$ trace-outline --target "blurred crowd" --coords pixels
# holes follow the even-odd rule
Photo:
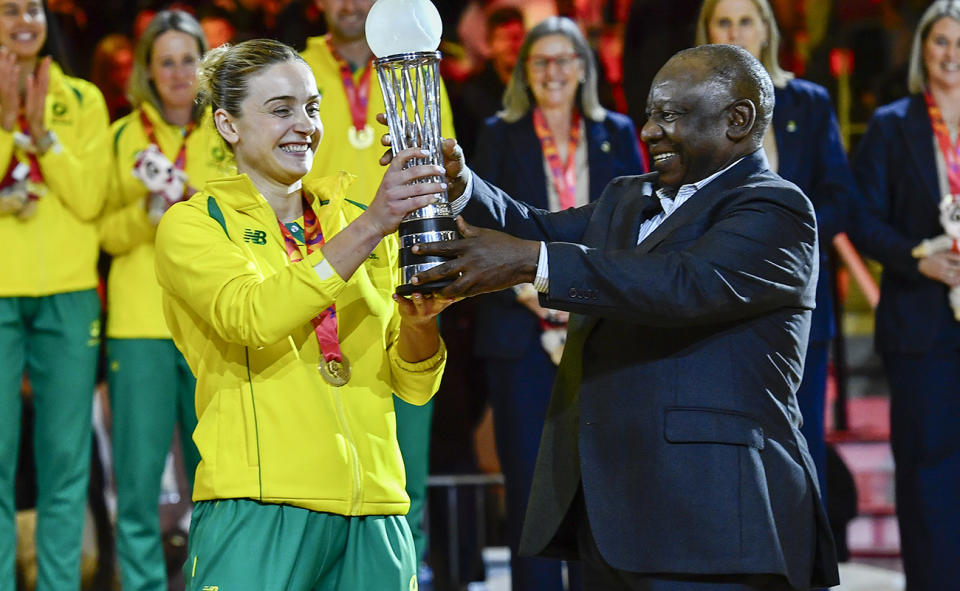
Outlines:
[[[636,122],[643,108],[642,83],[634,90],[634,78],[649,80],[658,67],[651,64],[685,46],[692,37],[698,2],[690,0],[666,3],[649,0],[539,0],[519,3],[508,0],[439,0],[435,3],[443,19],[444,80],[452,87],[483,70],[487,59],[504,61],[509,54],[508,41],[487,31],[486,18],[499,7],[517,5],[527,29],[552,13],[570,17],[580,24],[597,57],[601,73],[601,95],[604,105],[631,114]],[[191,2],[52,0],[48,7],[63,35],[69,71],[95,82],[107,97],[113,117],[123,113],[123,81],[132,61],[132,45],[157,9],[180,8],[198,17],[212,48],[226,42],[261,37],[277,38],[299,50],[304,48],[307,38],[327,31],[321,10],[313,0],[195,0]],[[865,122],[875,107],[904,94],[906,65],[913,26],[928,3],[924,0],[809,0],[802,2],[775,0],[771,3],[783,33],[779,59],[786,69],[835,90],[836,48],[852,51],[851,81],[856,95],[852,115],[855,121]]]

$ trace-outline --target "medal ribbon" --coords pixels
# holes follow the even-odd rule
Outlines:
[[[196,125],[192,120],[184,129],[183,134],[183,141],[173,163],[175,168],[181,171],[185,171],[187,140]],[[155,145],[160,149],[160,145],[156,137],[154,124],[148,117],[143,109],[140,109],[140,118],[142,126],[149,142]],[[185,184],[183,190],[183,197],[195,192]]]
[[[331,305],[311,320],[321,351],[324,360],[341,362],[343,357],[338,337],[338,326],[335,305]],[[316,215],[306,198],[302,196],[302,201],[304,225],[304,242],[308,255],[321,247],[325,242],[320,224]],[[287,227],[277,219],[289,259],[293,263],[300,262],[304,258],[294,238]]]
[[[335,48],[328,34],[325,39],[330,52],[339,65],[340,73],[350,108],[351,116],[355,130],[359,132],[364,130],[366,125],[372,66],[373,59],[371,58],[362,74],[358,84],[354,83],[353,73],[349,64],[339,53]]]
[[[556,142],[550,131],[543,113],[539,108],[534,109],[533,118],[534,129],[540,141],[542,150],[552,174],[554,187],[558,195],[561,210],[576,206],[576,173],[575,154],[580,138],[580,113],[574,109],[571,124],[569,144],[566,163],[562,163]]]
[[[41,196],[29,190],[32,185],[42,185],[44,180],[36,153],[30,152],[25,152],[29,167],[29,171],[26,177],[28,190],[28,200],[35,201]],[[14,177],[14,172],[20,163],[15,153],[11,159],[5,174],[0,182],[0,188],[5,188],[18,182]],[[21,114],[18,118],[18,123],[21,133],[29,137],[27,122],[25,116]]]
[[[948,129],[941,112],[930,92],[925,89],[924,96],[933,130],[941,151],[945,164],[950,192],[955,195],[960,193],[960,140],[955,145],[951,140]]]

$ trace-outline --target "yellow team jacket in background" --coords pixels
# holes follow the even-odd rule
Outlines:
[[[48,192],[37,201],[35,214],[25,220],[14,215],[0,216],[0,266],[3,278],[0,282],[0,297],[37,297],[95,288],[98,281],[96,266],[99,250],[95,220],[102,210],[105,187],[104,179],[98,172],[99,151],[107,137],[109,120],[105,102],[100,92],[92,83],[65,75],[53,62],[50,66],[50,79],[45,104],[45,121],[47,128],[57,134],[58,144],[39,157],[39,164]],[[14,134],[0,128],[0,177],[5,173],[13,156],[25,162],[27,156],[14,144]]]
[[[437,389],[447,356],[443,344],[433,357],[415,364],[402,361],[395,350],[401,317],[391,296],[395,289],[398,248],[396,234],[383,239],[367,260],[347,282],[331,270],[322,280],[313,267],[324,259],[319,249],[298,263],[290,263],[275,214],[245,174],[213,181],[189,200],[175,205],[161,219],[156,237],[158,278],[164,291],[164,310],[174,339],[197,378],[196,398],[198,425],[193,436],[202,457],[195,479],[194,500],[245,498],[346,515],[406,514],[409,506],[402,459],[396,438],[393,392],[412,404],[425,404]],[[344,199],[350,176],[343,174],[305,184],[305,192],[318,215],[325,238],[332,237],[361,213],[363,205]],[[343,387],[329,386],[318,373],[321,354],[310,319],[335,301],[342,349],[352,366],[352,379]]]
[[[349,104],[343,84],[338,63],[330,52],[324,37],[308,38],[306,48],[301,54],[313,72],[321,97],[319,114],[324,128],[322,139],[317,149],[312,171],[305,178],[317,178],[345,171],[359,177],[349,189],[348,196],[365,204],[371,203],[387,168],[380,165],[379,160],[386,149],[380,142],[380,138],[389,130],[376,121],[376,115],[385,111],[383,96],[375,69],[371,73],[366,123],[374,129],[375,139],[371,146],[363,150],[359,150],[350,145],[347,138],[348,131],[353,125]],[[445,138],[455,138],[452,114],[445,86],[441,80],[441,135]],[[354,82],[358,83],[364,72],[360,70],[354,73]]]
[[[113,256],[108,281],[108,314],[106,335],[111,338],[171,338],[162,312],[161,290],[157,281],[154,262],[155,227],[149,219],[146,207],[148,192],[143,183],[132,174],[137,155],[150,144],[137,109],[111,125],[111,150],[104,159],[109,163],[103,173],[110,178],[105,210],[100,222],[101,248]],[[185,170],[191,194],[213,179],[236,174],[234,160],[214,126],[208,109],[187,138]],[[167,123],[152,104],[145,103],[140,106],[154,126],[154,131],[160,149],[170,161],[174,162],[183,143],[183,132],[181,127]]]

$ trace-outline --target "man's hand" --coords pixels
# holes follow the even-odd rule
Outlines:
[[[441,146],[448,189],[447,190],[449,201],[453,201],[461,196],[466,188],[468,172],[462,150],[454,138],[442,139]],[[392,149],[387,149],[379,161],[382,166],[387,166],[393,161]],[[388,147],[392,146],[392,139],[388,132],[381,136],[381,144]],[[387,125],[385,114],[377,113],[377,121],[383,125]]]
[[[447,278],[456,278],[454,282],[439,291],[438,295],[445,298],[465,297],[499,290],[521,283],[534,282],[539,256],[539,242],[522,240],[501,232],[472,227],[459,216],[456,222],[462,238],[458,240],[420,244],[413,247],[413,253],[420,255],[438,255],[454,259],[416,275],[410,280],[413,285],[423,284]]]

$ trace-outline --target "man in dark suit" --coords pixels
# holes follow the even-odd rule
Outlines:
[[[814,468],[798,426],[801,420],[795,394],[801,375],[817,276],[816,222],[810,202],[797,187],[769,171],[760,146],[773,109],[773,85],[759,61],[734,46],[710,45],[679,52],[660,70],[652,85],[643,136],[659,173],[613,180],[597,203],[552,214],[515,201],[466,170],[448,142],[448,171],[455,208],[475,223],[509,232],[475,228],[460,220],[462,240],[414,247],[414,253],[458,257],[417,276],[420,282],[459,276],[442,295],[472,295],[527,281],[537,285],[544,306],[572,311],[566,344],[545,425],[520,551],[585,561],[585,588],[661,591],[799,590],[838,583],[834,545],[820,501]]]

